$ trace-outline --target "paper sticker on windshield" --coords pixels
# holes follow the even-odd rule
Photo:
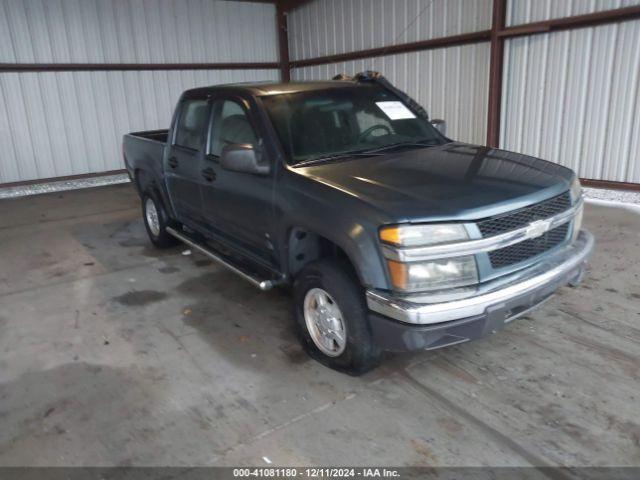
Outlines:
[[[398,101],[384,101],[382,102],[376,102],[376,104],[387,116],[391,120],[411,119],[416,117],[402,102]]]

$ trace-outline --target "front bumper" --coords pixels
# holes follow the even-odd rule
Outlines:
[[[418,297],[414,296],[400,297],[378,290],[368,290],[366,295],[370,316],[370,322],[375,340],[384,350],[399,351],[422,349],[434,349],[479,338],[500,329],[507,323],[543,302],[560,287],[569,283],[576,284],[582,279],[583,273],[594,246],[593,236],[588,231],[581,231],[573,243],[528,268],[479,286],[471,292],[463,293],[463,298],[439,302],[437,297]]]

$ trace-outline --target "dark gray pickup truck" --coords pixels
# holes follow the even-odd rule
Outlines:
[[[130,133],[124,137],[124,162],[141,196],[144,222],[151,241],[160,249],[181,241],[211,257],[261,289],[284,285],[292,286],[297,332],[307,352],[326,365],[354,375],[376,367],[382,351],[433,349],[468,341],[494,332],[547,299],[561,286],[579,284],[593,246],[593,237],[581,228],[583,204],[580,182],[569,168],[525,155],[452,141],[444,135],[444,121],[430,121],[424,109],[378,74],[370,72],[323,82],[275,84],[239,84],[193,89],[181,95],[169,130]]]

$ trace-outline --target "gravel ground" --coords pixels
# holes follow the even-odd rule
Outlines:
[[[636,204],[640,204],[640,192],[637,192],[622,190],[600,189],[592,188],[584,188],[585,198],[590,199],[603,200],[611,202],[618,202]]]

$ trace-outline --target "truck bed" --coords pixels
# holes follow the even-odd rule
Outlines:
[[[168,138],[168,129],[160,129],[158,130],[145,131],[133,132],[128,135],[140,138],[166,143]]]
[[[123,151],[126,168],[133,179],[136,170],[142,169],[151,174],[156,178],[162,178],[162,161],[168,137],[168,130],[162,130],[140,131],[124,135],[123,142]]]

